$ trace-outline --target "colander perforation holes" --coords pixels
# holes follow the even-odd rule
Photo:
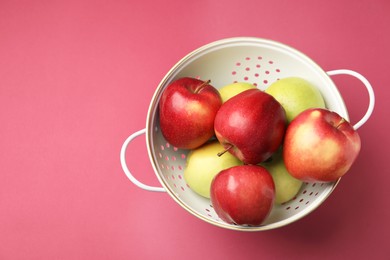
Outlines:
[[[170,187],[174,190],[175,194],[179,194],[185,191],[187,187],[184,179],[182,176],[182,172],[184,167],[186,155],[185,153],[186,151],[181,150],[162,139],[162,142],[157,146],[159,149],[157,158],[159,163],[162,175],[165,180]]]
[[[218,222],[223,222],[218,216],[215,211],[212,205],[213,204],[209,204],[207,205],[209,206],[204,209],[205,210],[205,214],[209,217],[213,219]]]
[[[285,208],[283,209],[287,210],[291,210],[292,209],[297,210],[304,209],[306,205],[307,205],[315,200],[318,195],[321,194],[325,185],[324,183],[312,183],[304,182],[302,186],[301,191],[291,200],[282,204]]]
[[[213,217],[210,211],[210,209],[206,208],[205,210],[207,213],[206,212],[207,216],[212,217]]]
[[[236,61],[232,70],[231,69],[231,74],[233,77],[233,83],[242,82],[247,82],[253,84],[253,85],[262,89],[265,89],[267,85],[279,79],[275,73],[280,73],[280,68],[274,66],[276,65],[275,60],[270,60],[266,59],[262,56],[257,56],[253,57],[247,56],[240,60]]]

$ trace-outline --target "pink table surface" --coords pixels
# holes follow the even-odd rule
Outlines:
[[[390,2],[386,0],[345,1],[341,0],[315,1],[212,1],[149,1],[0,1],[0,242],[0,259],[259,259],[390,259],[389,152],[389,90]],[[119,159],[120,146],[128,135],[145,127],[147,110],[152,96],[160,80],[177,61],[189,52],[209,42],[234,36],[254,36],[283,42],[305,53],[326,70],[346,68],[359,72],[368,78],[377,94],[375,110],[368,122],[359,129],[362,141],[362,150],[356,163],[324,204],[308,216],[286,227],[264,232],[246,233],[227,230],[207,224],[185,211],[166,194],[144,191],[132,184],[122,172]],[[361,83],[351,77],[339,76],[334,79],[344,97],[352,122],[358,121],[367,110],[368,96]],[[131,144],[128,162],[138,179],[152,185],[159,185],[148,158],[144,137]]]

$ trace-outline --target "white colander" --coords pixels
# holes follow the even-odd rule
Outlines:
[[[146,128],[134,133],[127,138],[122,147],[120,157],[122,167],[126,175],[136,186],[149,191],[166,192],[180,205],[195,216],[211,224],[228,229],[246,231],[258,231],[278,228],[298,220],[313,211],[329,196],[336,186],[339,180],[331,183],[304,183],[298,195],[292,201],[279,205],[275,205],[269,216],[261,226],[251,227],[228,224],[221,220],[215,212],[209,199],[203,198],[191,190],[184,180],[183,173],[189,151],[176,148],[168,143],[163,137],[159,127],[158,106],[161,95],[169,83],[178,78],[186,76],[199,78],[205,80],[210,79],[213,86],[218,88],[234,82],[249,82],[263,90],[273,82],[281,78],[292,76],[302,77],[317,86],[325,99],[327,108],[337,112],[346,119],[350,120],[343,100],[337,88],[329,76],[340,74],[346,74],[358,78],[365,86],[369,95],[369,103],[367,111],[361,120],[354,125],[356,130],[367,121],[373,110],[375,101],[373,89],[368,81],[359,73],[346,69],[325,72],[312,60],[300,52],[288,46],[277,42],[264,39],[248,37],[239,37],[220,40],[201,47],[190,53],[178,62],[164,77],[157,88],[152,99],[148,110]],[[132,175],[127,166],[125,156],[128,145],[133,139],[146,133],[146,144],[150,160],[156,175],[163,187],[151,187],[140,182]]]

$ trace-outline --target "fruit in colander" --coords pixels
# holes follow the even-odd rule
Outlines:
[[[216,114],[222,103],[220,95],[217,89],[212,86],[209,81],[204,81],[194,78],[184,77],[176,80],[168,85],[162,94],[159,104],[159,109],[160,125],[161,131],[164,137],[169,143],[178,148],[189,149],[193,149],[199,147],[211,138],[214,134],[214,119]]]
[[[299,77],[287,77],[276,81],[269,86],[269,87],[265,89],[265,92],[273,96],[277,100],[279,101],[285,110],[286,114],[286,118],[288,123],[299,114],[305,110],[311,108],[325,108],[325,102],[320,92],[317,87],[312,84],[307,80]]]
[[[281,145],[285,131],[286,125],[285,111],[277,100],[270,95],[258,89],[249,89],[233,97],[223,104],[217,113],[214,124],[215,133],[217,138],[227,151],[234,155],[246,164],[257,164],[269,158],[278,148]]]
[[[228,168],[239,165],[243,163],[231,154],[227,154],[221,157],[217,155],[223,148],[221,144],[215,140],[205,144],[193,150],[188,154],[186,163],[186,167],[184,169],[184,178],[186,182],[190,187],[194,191],[198,194],[206,198],[210,198],[210,189],[211,183],[214,177],[221,171]]]
[[[226,85],[219,89],[219,92],[221,96],[223,103],[225,102],[232,97],[246,90],[257,88],[253,84],[245,82],[237,82],[235,83],[234,83]]]
[[[304,181],[313,182],[326,182],[335,181],[346,173],[350,168],[360,152],[361,143],[359,135],[352,125],[338,114],[326,109],[315,108],[306,110],[297,116],[289,125],[286,132],[283,149],[283,156],[286,167],[289,173],[296,178]]]
[[[275,195],[275,188],[273,180],[269,172],[263,167],[255,165],[243,165],[229,168],[220,172],[213,180],[211,186],[211,201],[214,209],[218,216],[227,223],[241,225],[256,226],[260,225],[267,218],[273,207]]]
[[[302,181],[293,177],[287,170],[283,160],[282,153],[282,149],[280,149],[272,155],[271,160],[265,162],[260,165],[265,167],[270,173],[274,181],[275,187],[275,203],[280,204],[287,202],[294,198],[298,193],[303,183]]]

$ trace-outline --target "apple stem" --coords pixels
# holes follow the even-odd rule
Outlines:
[[[338,124],[336,126],[337,130],[341,124],[347,121],[343,118],[338,122]]]
[[[197,86],[194,92],[195,93],[199,93],[199,92],[204,86],[208,85],[211,81],[212,80],[206,80],[208,81],[204,81],[201,85]]]
[[[224,151],[219,152],[217,155],[219,158],[221,156],[231,149],[233,146],[232,144],[228,144],[230,145],[226,147]]]

